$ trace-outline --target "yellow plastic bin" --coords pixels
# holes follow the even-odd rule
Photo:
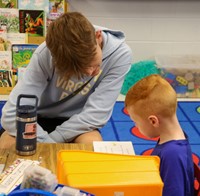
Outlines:
[[[159,172],[159,165],[160,161],[157,156],[139,156],[125,155],[102,153],[93,152],[85,151],[62,150],[58,154],[57,172],[58,182],[62,184],[87,191],[92,193],[98,196],[106,195],[107,196],[140,196],[152,195],[161,196],[162,194],[163,183],[160,177]]]

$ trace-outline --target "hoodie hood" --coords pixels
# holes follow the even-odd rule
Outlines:
[[[125,41],[125,37],[124,33],[118,30],[111,30],[107,28],[94,25],[96,31],[99,30],[103,31],[102,32],[103,40],[103,49],[102,47],[103,59],[104,59],[110,55]]]

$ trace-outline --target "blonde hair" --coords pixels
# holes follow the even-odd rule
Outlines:
[[[177,98],[176,93],[169,83],[163,78],[160,75],[154,74],[144,78],[131,87],[128,92],[125,99],[125,105],[127,108],[132,107],[134,107],[134,109],[137,113],[143,117],[147,117],[149,115],[160,115],[164,117],[169,117],[175,114],[176,113],[177,103]]]
[[[96,46],[97,48],[96,35],[95,30],[93,26],[81,13],[77,12],[69,12],[64,14],[50,24],[47,31],[46,40],[46,44],[49,49],[51,53],[53,62],[59,74],[69,79],[70,76],[75,76],[79,78],[83,77],[86,69],[90,64],[94,58],[96,54]]]

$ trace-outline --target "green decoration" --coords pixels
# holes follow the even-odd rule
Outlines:
[[[126,95],[128,91],[131,87],[132,86],[140,80],[150,75],[155,74],[160,74],[160,70],[156,65],[155,61],[151,60],[147,60],[149,61],[141,61],[137,63],[133,64],[132,64],[131,68],[127,74],[124,81],[121,91],[121,94]]]
[[[200,106],[198,106],[197,109],[197,113],[199,113],[200,115]]]

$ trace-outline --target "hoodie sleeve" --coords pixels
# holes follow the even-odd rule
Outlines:
[[[111,54],[106,60],[106,66],[110,67],[106,74],[99,83],[92,94],[89,97],[82,110],[79,114],[73,115],[69,120],[65,122],[61,125],[56,127],[56,130],[50,133],[51,138],[57,142],[69,142],[73,140],[76,136],[89,131],[103,127],[109,119],[112,113],[112,110],[115,103],[119,94],[126,74],[129,70],[132,62],[132,53],[129,47],[124,43],[118,48],[118,50],[115,54]]]
[[[40,58],[41,52],[45,50],[44,44],[42,44],[34,53],[28,67],[27,67],[26,71],[23,76],[22,79],[19,80],[17,84],[11,92],[9,96],[8,100],[2,110],[2,114],[1,123],[3,128],[8,131],[10,135],[15,136],[16,136],[17,129],[16,131],[16,125],[15,121],[16,117],[16,106],[17,98],[19,94],[27,94],[36,95],[39,99],[48,82],[48,80],[51,75],[52,69],[48,67],[43,66],[42,58]],[[46,131],[44,131],[38,124],[37,132],[37,136],[39,140],[49,142],[54,142],[50,137]],[[23,103],[24,104],[34,104],[30,101],[32,100],[27,100],[25,99]],[[50,63],[49,57],[47,54],[47,57],[46,62]],[[44,51],[48,53],[48,50]]]

